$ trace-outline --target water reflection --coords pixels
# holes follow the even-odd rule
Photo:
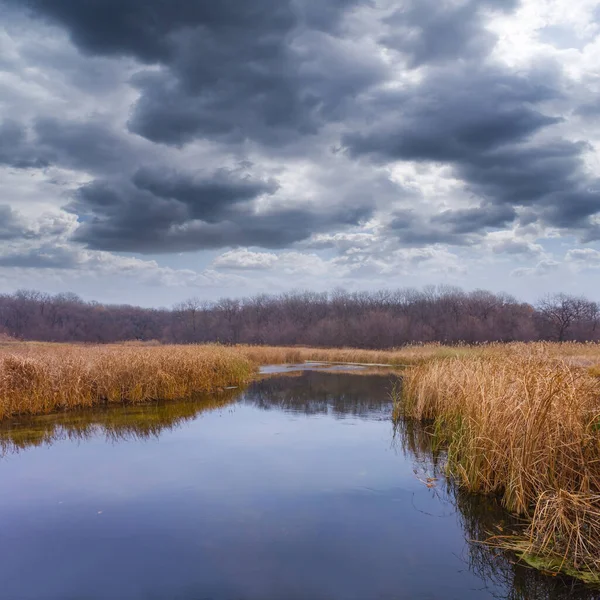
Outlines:
[[[436,495],[442,505],[453,507],[467,543],[465,561],[470,571],[477,575],[490,590],[499,588],[504,591],[491,593],[495,597],[504,600],[599,600],[600,592],[567,577],[546,575],[530,568],[519,562],[518,557],[495,546],[490,542],[494,537],[522,533],[523,525],[519,519],[506,512],[494,498],[483,498],[466,492],[444,477],[444,452],[432,444],[434,437],[432,427],[411,419],[401,419],[394,424],[394,443],[402,448],[403,452],[412,457],[415,463],[415,475],[424,482],[435,481],[440,483],[431,489],[431,493]]]
[[[397,376],[373,375],[355,375],[310,371],[292,373],[276,377],[267,377],[252,384],[245,392],[239,389],[222,391],[217,394],[199,397],[178,402],[160,402],[137,405],[111,406],[33,417],[23,417],[0,423],[0,455],[17,452],[31,446],[49,445],[60,440],[85,440],[100,435],[113,442],[158,437],[163,430],[170,430],[196,418],[204,412],[226,407],[239,401],[266,410],[277,409],[302,413],[306,415],[329,414],[339,417],[349,415],[366,418],[389,418],[391,381],[397,380]]]
[[[244,397],[244,401],[266,410],[276,409],[312,415],[332,415],[336,417],[351,416],[365,418],[380,418],[389,419],[391,407],[390,391],[394,382],[398,380],[398,376],[386,374],[365,374],[331,373],[308,370],[277,377],[264,378],[249,388]]]
[[[91,409],[85,409],[64,413],[14,419],[0,423],[0,456],[18,452],[29,447],[48,445],[64,440],[88,440],[98,436],[104,436],[106,440],[114,442],[139,440],[153,437],[157,438],[164,430],[170,430],[196,418],[202,413],[227,406],[238,400],[242,392],[238,390],[226,390],[210,396],[201,396],[181,402],[160,402],[137,405],[116,406],[112,405]]]
[[[10,469],[0,470],[0,539],[14,540],[12,550],[0,560],[0,577],[26,598],[64,598],[65,582],[71,578],[70,597],[105,598],[127,589],[129,598],[160,597],[271,600],[279,598],[317,599],[400,598],[501,598],[507,600],[593,600],[599,593],[565,579],[548,577],[515,562],[515,558],[482,542],[494,534],[510,532],[520,525],[492,500],[466,495],[443,477],[444,451],[432,446],[431,430],[416,421],[404,420],[392,425],[390,392],[395,376],[331,373],[312,371],[267,377],[248,387],[188,401],[108,408],[5,422],[0,428],[0,449],[6,454],[19,453]],[[13,574],[28,571],[30,564],[38,564],[40,585]],[[50,456],[24,452],[28,448],[57,445],[61,450]],[[153,595],[139,592],[141,573],[147,574],[147,586],[162,586]],[[93,447],[97,440],[133,443],[116,448]],[[456,565],[464,536],[463,573]],[[57,505],[72,495],[68,514]],[[53,560],[57,538],[66,549]],[[107,505],[114,521],[99,521]],[[88,572],[80,562],[91,552]],[[68,446],[71,439],[82,444],[81,448]],[[143,448],[136,441],[156,441]],[[40,485],[41,479],[50,468],[55,469]],[[96,481],[105,476],[109,489]],[[113,568],[94,569],[96,562]],[[71,565],[60,577],[56,570]]]

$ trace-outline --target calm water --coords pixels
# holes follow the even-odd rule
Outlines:
[[[395,431],[390,419],[390,377],[310,371],[295,375],[273,375],[243,392],[234,391],[210,399],[41,418],[4,427],[0,440],[0,598],[26,600],[323,600],[595,598],[594,594],[513,564],[508,558],[470,540],[484,537],[491,527],[508,526],[497,507],[454,493],[443,480],[427,481],[436,475],[436,458],[427,446],[427,435],[410,422]]]

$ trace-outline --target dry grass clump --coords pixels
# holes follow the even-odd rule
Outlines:
[[[218,346],[167,346],[153,347],[46,345],[17,345],[0,350],[0,419],[20,414],[42,414],[79,407],[87,407],[102,403],[136,403],[159,399],[166,400],[189,397],[193,395],[247,382],[256,370],[251,362],[235,350]]]
[[[481,352],[484,346],[459,346],[451,347],[434,344],[408,346],[391,350],[369,350],[353,348],[333,348],[283,347],[240,345],[234,347],[256,364],[271,364],[300,363],[306,361],[314,361],[369,364],[381,364],[397,366],[411,365],[438,357],[457,356]]]
[[[594,366],[589,367],[588,372],[591,376],[596,377],[600,377],[600,365],[592,365]]]
[[[533,555],[546,557],[546,569],[573,571],[585,574],[585,578],[596,583],[600,583],[600,494],[570,493],[564,490],[545,492],[539,499],[528,532],[527,545],[520,544],[527,558]]]
[[[353,348],[315,348],[295,346],[285,347],[238,345],[234,347],[257,364],[272,364],[295,363],[307,361],[342,362],[369,364],[385,364],[395,366],[407,366],[445,358],[465,358],[477,356],[500,357],[521,352],[544,352],[546,356],[561,359],[573,366],[582,366],[600,374],[600,344],[567,342],[563,343],[486,343],[473,345],[463,344],[448,346],[436,343],[411,345],[389,350],[369,350]]]
[[[410,417],[433,421],[436,442],[447,448],[448,459],[447,470],[469,491],[499,495],[506,508],[531,520],[526,553],[548,557],[560,555],[564,565],[573,568],[600,569],[600,532],[598,528],[600,509],[600,380],[591,376],[587,369],[575,366],[568,358],[561,358],[555,344],[519,345],[515,344],[478,355],[437,360],[415,366],[406,373],[404,384],[404,414]]]

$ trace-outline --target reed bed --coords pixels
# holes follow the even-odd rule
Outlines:
[[[172,400],[214,391],[220,388],[243,385],[251,379],[255,371],[253,363],[236,350],[220,346],[167,346],[151,347],[107,346],[83,346],[52,344],[18,344],[0,349],[0,420],[21,414],[45,414],[57,411],[108,403],[139,403],[154,400]]]
[[[432,423],[434,443],[447,451],[447,472],[463,487],[472,492],[498,495],[507,509],[524,517],[529,526],[523,539],[502,540],[505,544],[519,550],[529,561],[535,560],[552,570],[562,570],[599,582],[600,566],[600,380],[585,366],[577,365],[582,355],[593,364],[598,362],[598,346],[572,345],[563,345],[542,343],[538,344],[514,344],[467,356],[432,360],[412,367],[404,374],[403,415]]]
[[[389,350],[374,350],[351,348],[337,348],[283,347],[243,345],[234,346],[237,350],[256,364],[273,364],[300,363],[306,361],[387,365],[394,366],[405,366],[419,363],[437,357],[458,356],[480,352],[483,347],[469,346],[456,346],[452,347],[435,344],[415,345]]]
[[[305,361],[375,364],[410,367],[405,370],[401,400],[394,405],[395,416],[427,422],[436,456],[446,457],[446,470],[465,491],[498,495],[507,509],[524,518],[529,527],[522,537],[502,540],[503,545],[517,550],[528,562],[551,570],[568,572],[600,584],[600,344],[523,343],[446,346],[435,344],[417,345],[384,351],[343,348],[273,347],[240,345],[232,347],[218,345],[184,346],[130,343],[101,346],[4,341],[0,344],[0,421],[18,415],[47,414],[74,408],[186,398],[233,386],[241,386],[254,377],[259,364],[299,363]]]
[[[544,348],[545,355],[573,365],[584,366],[591,374],[600,372],[600,346],[593,344],[494,344],[447,346],[437,344],[415,345],[392,350],[368,350],[348,348],[275,347],[243,345],[228,347],[217,345],[172,346],[137,342],[101,346],[31,342],[24,343],[8,340],[0,345],[0,420],[19,414],[45,414],[59,410],[113,402],[134,403],[157,399],[165,400],[185,397],[249,381],[258,365],[314,361],[389,365],[394,367],[428,365],[433,369],[447,360],[467,360],[477,357],[495,362],[508,354]]]
[[[549,357],[559,358],[571,365],[584,367],[600,376],[600,344],[592,343],[542,343],[488,343],[472,345],[464,344],[446,346],[438,343],[411,345],[389,350],[369,350],[353,348],[317,348],[292,346],[280,347],[249,345],[238,345],[234,347],[256,364],[273,364],[296,363],[307,361],[372,364],[382,364],[399,367],[416,365],[439,359],[452,358],[465,358],[477,356],[496,357],[503,358],[507,353],[512,354],[524,351],[542,352]]]

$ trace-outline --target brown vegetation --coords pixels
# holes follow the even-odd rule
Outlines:
[[[439,345],[432,344],[420,346],[407,346],[401,349],[376,351],[353,348],[323,348],[245,345],[234,346],[237,350],[257,365],[272,364],[301,363],[305,361],[340,363],[370,364],[402,366],[425,360],[435,355],[444,354],[448,351],[453,352],[460,352],[460,349],[449,349]]]
[[[188,397],[192,395],[247,382],[259,364],[297,363],[307,360],[339,362],[382,363],[395,365],[412,364],[428,357],[464,352],[461,348],[448,349],[437,345],[409,347],[396,351],[376,351],[349,349],[318,349],[291,347],[196,345],[173,346],[142,342],[107,345],[83,345],[7,341],[0,345],[0,419],[23,414],[45,414],[77,407],[88,407],[103,403],[135,403],[158,399],[163,400]]]
[[[563,343],[511,343],[507,344],[497,343],[486,343],[473,345],[463,344],[448,346],[437,343],[409,345],[389,350],[368,350],[357,348],[321,348],[297,346],[278,346],[238,345],[234,348],[256,364],[274,364],[297,363],[308,361],[339,363],[374,364],[404,367],[442,359],[477,357],[500,358],[526,351],[539,352],[556,359],[562,359],[572,366],[586,367],[591,374],[600,369],[600,344],[565,342]]]
[[[350,363],[371,363],[405,366],[402,403],[394,406],[405,417],[430,422],[435,452],[447,457],[447,469],[459,485],[471,492],[498,495],[507,509],[526,518],[530,524],[525,537],[502,541],[519,552],[530,562],[596,579],[600,570],[600,377],[600,346],[596,344],[561,343],[525,343],[442,346],[438,344],[416,345],[385,351],[296,347],[195,345],[172,346],[143,343],[97,346],[6,342],[0,345],[0,420],[22,414],[45,414],[70,408],[184,398],[222,388],[242,385],[251,379],[259,364],[297,363],[305,360]]]
[[[42,414],[79,407],[88,407],[104,403],[136,403],[159,399],[168,400],[187,397],[245,383],[251,378],[254,371],[254,365],[238,351],[220,346],[167,346],[149,347],[127,346],[82,346],[51,344],[6,344],[0,348],[0,419],[22,414]]]
[[[166,400],[185,397],[248,381],[258,365],[320,361],[336,363],[386,364],[396,367],[425,364],[426,369],[438,368],[444,361],[486,357],[490,360],[521,352],[526,348],[543,348],[546,355],[586,368],[591,374],[600,367],[599,345],[570,343],[537,345],[511,344],[496,344],[445,346],[437,344],[407,346],[399,349],[378,351],[347,348],[276,347],[244,345],[229,347],[217,345],[195,345],[177,346],[161,345],[154,342],[142,342],[107,345],[82,345],[5,341],[0,346],[0,420],[13,415],[45,413],[76,407],[116,402],[133,403],[157,399]]]
[[[494,345],[473,354],[429,361],[412,367],[405,375],[403,408],[406,416],[433,422],[435,442],[447,451],[447,469],[460,485],[472,492],[499,495],[506,508],[525,517],[530,523],[526,539],[509,542],[527,557],[534,556],[549,568],[600,574],[600,380],[580,363],[600,364],[600,349],[597,345],[515,344],[502,347]]]

